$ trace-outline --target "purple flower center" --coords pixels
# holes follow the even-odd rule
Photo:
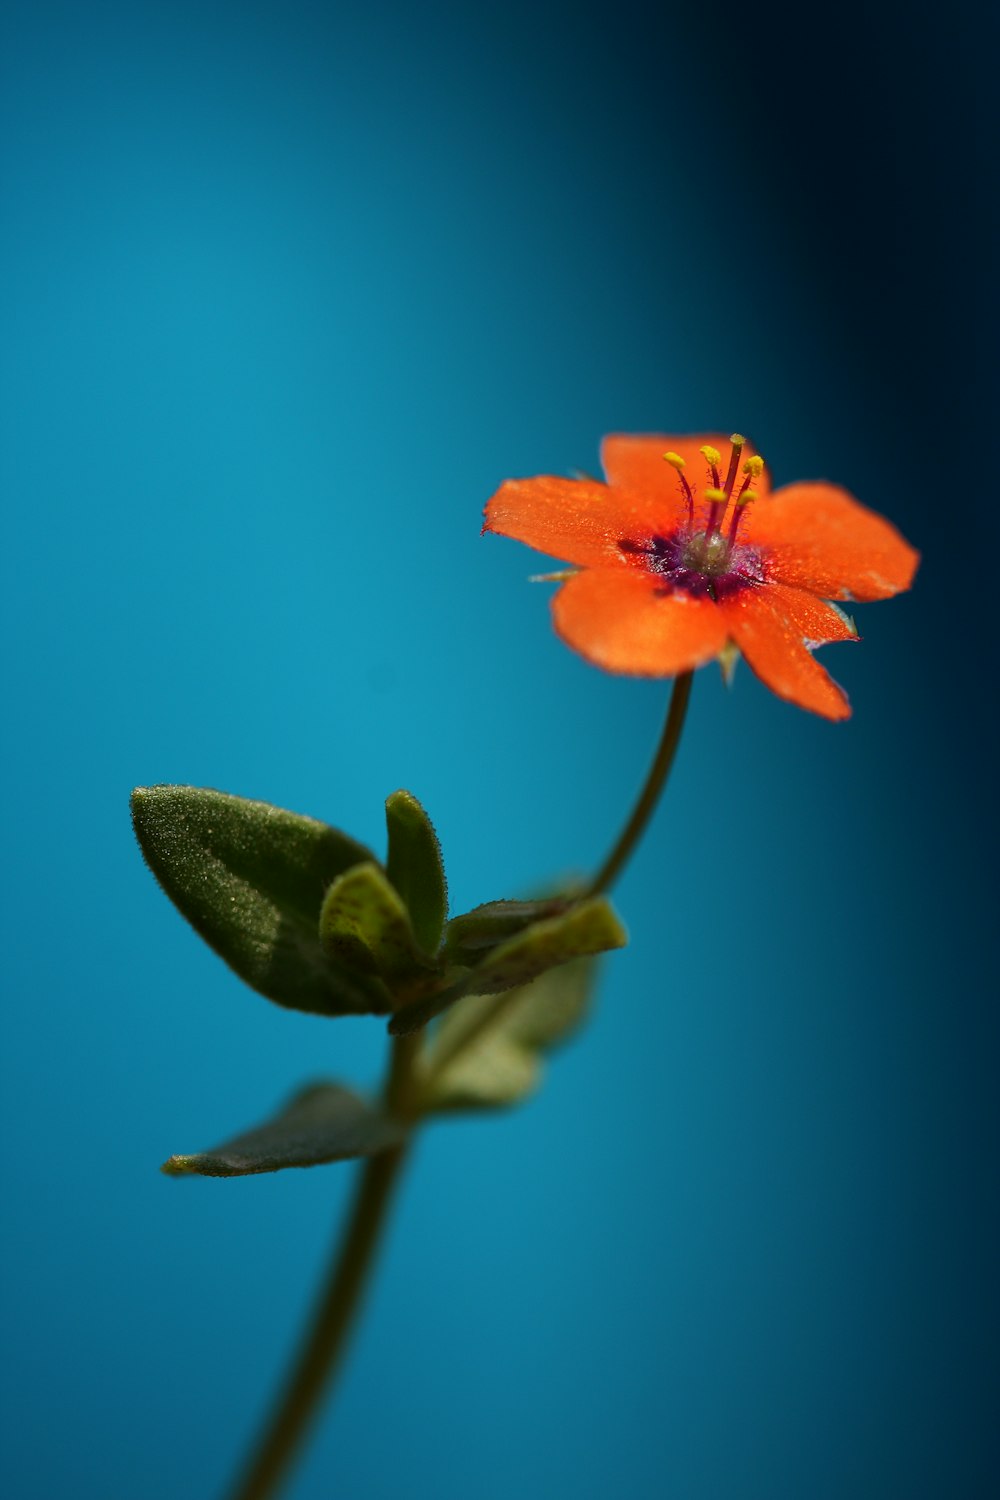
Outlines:
[[[683,592],[695,597],[709,597],[717,601],[731,596],[742,589],[762,584],[766,578],[762,556],[756,548],[728,539],[719,531],[692,531],[684,526],[666,535],[655,535],[641,542],[623,537],[618,544],[620,550],[641,563],[645,570],[663,579],[662,594]]]

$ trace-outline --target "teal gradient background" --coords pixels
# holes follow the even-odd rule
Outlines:
[[[731,692],[703,670],[669,797],[616,894],[633,943],[609,964],[592,1028],[553,1062],[545,1092],[518,1113],[429,1130],[410,1172],[345,1380],[289,1488],[289,1500],[553,1500],[825,1500],[993,1495],[997,1466],[996,927],[992,579],[989,92],[997,29],[982,7],[841,7],[808,20],[785,8],[508,5],[481,13],[458,3],[3,5],[0,473],[7,515],[2,600],[7,663],[2,1486],[16,1500],[219,1496],[265,1407],[308,1307],[351,1177],[338,1167],[235,1182],[168,1182],[156,1165],[258,1120],[306,1078],[375,1081],[382,1062],[381,1026],[287,1014],[247,991],[185,928],[141,865],[126,818],[129,787],[163,780],[211,785],[321,816],[378,845],[384,795],[405,784],[423,799],[442,834],[455,910],[600,859],[629,803],[657,736],[666,685],[603,676],[557,643],[533,553],[478,532],[481,506],[504,477],[593,467],[604,431],[744,429],[769,457],[777,481],[829,476],[896,521],[925,556],[913,594],[857,612],[864,643],[824,651],[856,714],[835,727],[776,700],[743,668]]]

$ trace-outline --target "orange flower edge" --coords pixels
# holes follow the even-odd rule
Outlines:
[[[696,668],[737,648],[761,681],[780,697],[832,720],[849,716],[847,697],[811,655],[819,644],[858,638],[852,622],[832,601],[867,601],[889,597],[910,587],[920,556],[889,523],[834,485],[802,482],[772,492],[765,463],[741,434],[694,437],[612,435],[601,444],[606,482],[545,476],[505,482],[487,504],[483,530],[506,535],[573,565],[551,603],[559,637],[588,660],[610,672],[644,676],[669,676]]]

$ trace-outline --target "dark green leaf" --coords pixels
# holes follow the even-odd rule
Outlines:
[[[252,987],[280,1005],[328,1015],[383,1012],[390,1008],[383,988],[347,973],[324,953],[318,934],[318,917],[329,885],[346,870],[373,857],[365,847],[321,822],[271,806],[211,790],[185,786],[137,788],[132,797],[133,822],[144,857],[167,895],[206,942]]]
[[[325,951],[336,961],[361,973],[379,976],[394,992],[437,970],[417,944],[406,906],[380,867],[374,861],[356,866],[335,880],[325,897],[319,919],[319,933]]]
[[[628,937],[606,898],[594,897],[579,902],[557,915],[534,923],[505,942],[489,950],[483,961],[471,973],[467,986],[468,991],[480,994],[496,993],[527,982],[549,969],[572,959],[624,946]]]
[[[485,903],[452,919],[447,925],[446,942],[449,954],[458,961],[475,964],[481,960],[486,949],[497,946],[536,922],[561,913],[571,904],[571,897],[563,896],[532,900],[501,900]]]
[[[432,1111],[509,1105],[533,1092],[542,1077],[541,1055],[570,1035],[585,1017],[598,968],[595,958],[582,958],[548,971],[530,984],[492,996],[469,995],[447,1012],[433,1035],[423,1066],[423,1106]]]
[[[403,1127],[347,1088],[334,1084],[317,1084],[302,1091],[272,1120],[204,1153],[171,1156],[160,1170],[172,1176],[195,1175],[227,1177],[275,1171],[291,1167],[303,1167],[376,1154],[400,1145],[405,1135]]]
[[[608,901],[602,897],[592,897],[577,902],[557,915],[533,923],[505,942],[486,950],[485,957],[451,988],[432,996],[420,998],[398,1010],[390,1023],[390,1032],[398,1035],[415,1031],[467,994],[485,995],[499,993],[518,985],[526,984],[549,969],[573,959],[625,946],[627,935]]]
[[[439,947],[447,911],[447,887],[440,846],[433,826],[419,801],[409,792],[400,789],[386,800],[388,847],[386,868],[389,879],[408,909],[416,939],[426,953],[435,954]]]

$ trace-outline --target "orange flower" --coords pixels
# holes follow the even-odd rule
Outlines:
[[[611,672],[666,677],[698,667],[737,648],[760,679],[778,695],[829,719],[843,719],[851,713],[846,696],[811,653],[817,645],[858,638],[852,621],[832,601],[872,601],[908,589],[920,557],[889,523],[828,482],[797,483],[772,492],[765,464],[741,435],[684,438],[614,435],[603,440],[601,456],[608,483],[545,476],[505,482],[486,506],[484,529],[509,536],[575,566],[552,577],[564,582],[552,600],[555,628],[562,639],[591,662]]]

